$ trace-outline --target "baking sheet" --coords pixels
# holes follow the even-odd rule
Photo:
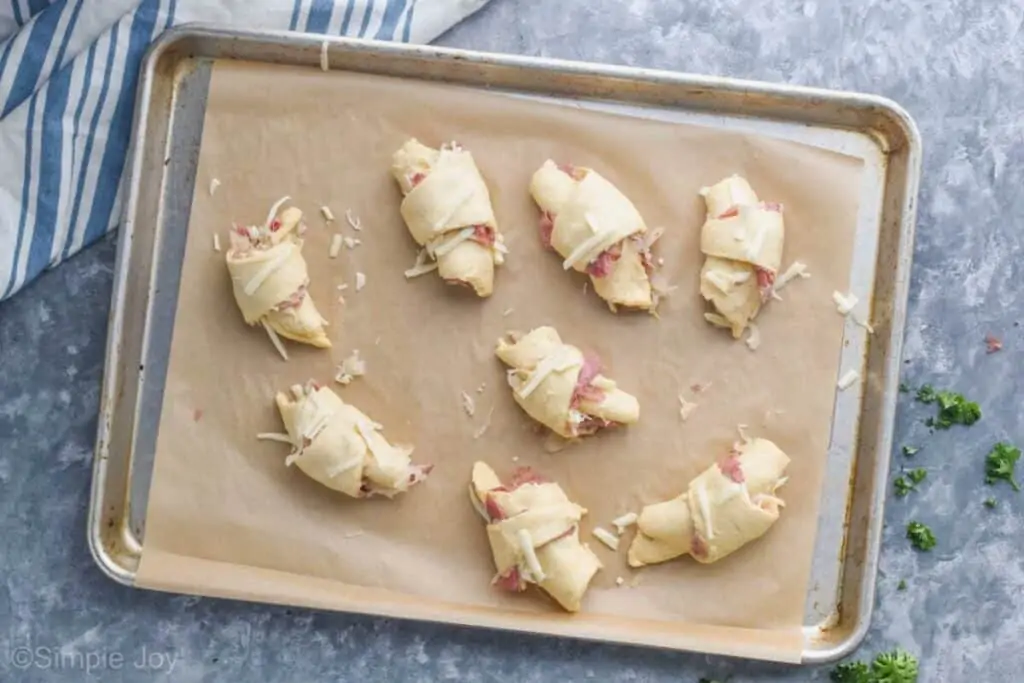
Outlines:
[[[611,116],[444,86],[284,67],[217,63],[211,85],[149,505],[139,585],[258,599],[344,607],[352,597],[337,582],[411,596],[417,610],[468,623],[488,608],[500,613],[487,621],[521,628],[558,623],[579,634],[608,625],[719,641],[701,650],[769,648],[774,658],[799,659],[801,622],[844,323],[831,302],[832,290],[846,290],[857,211],[860,161],[831,152],[751,135]],[[592,541],[605,566],[588,596],[584,613],[567,621],[538,596],[507,596],[489,587],[492,568],[481,523],[464,498],[470,462],[484,458],[501,473],[528,464],[554,478],[591,511],[582,532],[627,510],[675,495],[734,440],[737,422],[775,441],[793,457],[783,519],[764,539],[711,568],[683,560],[644,570],[636,587],[615,587],[616,576],[634,582],[624,560]],[[680,287],[655,320],[643,314],[614,316],[536,240],[536,211],[525,192],[529,175],[547,156],[596,167],[629,195],[651,225],[668,229],[658,249],[670,281]],[[395,501],[348,501],[283,467],[283,446],[254,441],[255,432],[278,429],[272,393],[307,377],[330,378],[334,365],[356,347],[369,363],[369,375],[340,393],[384,424],[389,438],[417,444],[416,459],[437,465],[428,483]],[[435,144],[455,137],[473,151],[488,183],[511,253],[490,301],[479,301],[428,276],[407,283],[402,275],[416,252],[398,214],[399,192],[386,171],[391,153],[410,135]],[[759,320],[765,342],[756,354],[703,323],[697,290],[698,238],[704,207],[695,190],[734,171],[747,175],[763,198],[787,204],[786,263],[796,258],[809,262],[815,277],[792,284]],[[612,376],[641,399],[642,423],[551,455],[503,386],[503,370],[491,354],[494,339],[507,328],[525,329],[554,323],[569,342],[600,352]],[[268,206],[285,193],[307,212],[311,293],[333,324],[331,354],[291,345],[292,361],[280,362],[262,331],[245,328],[231,298],[222,255],[212,250],[212,234],[236,221],[261,222]],[[331,233],[316,214],[321,204],[360,215],[363,245],[332,262],[326,255]],[[693,418],[681,424],[675,395],[693,383],[711,381]],[[474,394],[479,408],[472,421],[460,410],[460,391]],[[212,563],[182,586],[182,563]],[[249,580],[247,566],[270,571],[279,581]],[[492,426],[479,441],[471,437],[493,406]],[[354,271],[367,274],[367,289],[354,293]],[[350,283],[345,307],[337,303],[336,284]],[[222,182],[213,198],[206,189],[214,176]],[[712,626],[752,629],[728,634]],[[316,601],[294,597],[313,591]]]

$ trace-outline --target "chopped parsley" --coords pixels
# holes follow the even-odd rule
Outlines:
[[[896,496],[901,498],[904,497],[915,488],[914,485],[909,482],[902,476],[901,476],[894,480],[894,492]]]
[[[920,447],[913,446],[907,445],[902,446],[902,452],[904,456],[909,457],[913,456],[920,451]]]
[[[992,485],[1001,480],[1008,481],[1015,491],[1020,491],[1020,487],[1014,477],[1016,464],[1021,455],[1020,449],[1001,441],[995,445],[992,450],[986,457],[985,467],[986,483]]]
[[[908,393],[911,391],[911,387],[906,382],[900,382],[898,389],[900,393]]]
[[[879,654],[870,665],[863,662],[845,662],[835,667],[830,674],[830,680],[834,683],[916,683],[918,679],[918,662],[913,656],[901,650],[894,650],[890,652]]]
[[[997,502],[995,498],[991,497],[985,499],[984,503],[985,507],[990,508],[994,508],[997,506]]]
[[[933,532],[928,526],[916,521],[911,521],[907,527],[907,537],[911,542],[912,546],[919,551],[930,551],[936,544],[936,539]]]
[[[907,585],[906,581],[901,579],[898,584],[897,586],[897,590],[901,591],[905,591],[907,589]]]
[[[949,391],[937,391],[929,385],[923,385],[916,394],[916,401],[926,404],[938,403],[938,412],[936,416],[925,421],[928,426],[940,429],[949,429],[952,425],[957,424],[968,426],[973,424],[981,418],[981,411],[978,404],[967,400],[963,395]]]
[[[927,471],[922,468],[916,468],[907,472],[907,476],[911,482],[915,485],[921,483],[927,476]]]

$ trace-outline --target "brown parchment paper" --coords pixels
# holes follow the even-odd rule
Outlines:
[[[860,160],[807,146],[741,133],[611,115],[437,84],[290,67],[221,62],[213,71],[137,583],[153,588],[672,646],[772,659],[797,660],[844,324],[830,293],[847,290],[860,184]],[[590,530],[627,511],[676,495],[735,441],[739,422],[752,434],[772,439],[792,457],[782,519],[765,537],[716,565],[704,566],[685,558],[635,572],[624,562],[630,531],[616,554],[591,537]],[[632,198],[650,226],[667,228],[656,249],[669,283],[679,286],[655,318],[645,314],[611,314],[578,274],[563,272],[558,256],[541,248],[527,186],[531,173],[548,157],[598,169]],[[482,523],[466,498],[471,463],[480,458],[505,476],[518,466],[534,466],[590,510],[581,533],[604,563],[578,615],[566,616],[539,594],[511,595],[490,587],[493,569]],[[400,192],[388,172],[390,155],[411,136],[433,145],[454,139],[471,149],[487,182],[510,253],[489,301],[444,284],[433,273],[407,282],[403,275],[417,251],[399,215]],[[255,440],[256,432],[281,430],[272,399],[276,391],[312,377],[329,383],[337,363],[355,348],[367,361],[369,374],[338,393],[384,425],[388,439],[415,444],[414,460],[436,465],[428,481],[394,500],[350,500],[285,467],[286,445]],[[787,231],[784,266],[797,258],[808,263],[814,277],[794,282],[758,318],[764,342],[756,353],[704,322],[698,289],[699,233],[705,210],[697,189],[736,171],[746,176],[763,199],[785,203]],[[549,454],[544,437],[514,403],[492,348],[500,333],[552,323],[567,341],[600,354],[610,376],[641,399],[641,422]],[[291,361],[282,362],[261,329],[246,327],[231,295],[223,253],[214,252],[211,238],[235,222],[258,223],[283,194],[306,212],[311,294],[330,322],[331,351],[288,343]],[[336,230],[363,241],[329,260],[328,245]],[[679,419],[679,392],[700,405],[687,422]],[[476,399],[476,416],[468,417],[460,405],[463,390]],[[343,221],[348,208],[365,227],[357,234]],[[328,226],[318,211],[329,205],[338,219]],[[355,272],[366,273],[366,289],[355,292]],[[710,380],[712,387],[697,395],[688,387]],[[491,424],[481,439],[472,437],[489,415]],[[221,183],[214,196],[207,190],[213,177]],[[341,305],[337,285],[348,283]]]

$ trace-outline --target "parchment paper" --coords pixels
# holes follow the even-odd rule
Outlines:
[[[861,161],[817,148],[739,133],[622,117],[436,84],[289,67],[218,62],[211,84],[148,509],[139,584],[162,589],[662,644],[784,660],[797,659],[844,323],[830,298],[833,290],[847,291],[860,183]],[[589,531],[623,513],[676,495],[736,440],[738,423],[778,444],[792,457],[782,519],[765,537],[716,565],[702,566],[687,558],[635,572],[625,565],[626,535],[617,554],[593,539]],[[537,211],[526,190],[530,175],[548,157],[594,167],[629,195],[650,225],[667,228],[656,250],[668,281],[679,288],[660,308],[660,320],[643,313],[614,315],[537,240]],[[604,563],[578,616],[565,616],[540,594],[510,595],[490,586],[493,569],[483,526],[465,496],[471,463],[481,458],[505,476],[518,466],[534,466],[590,510],[581,533]],[[407,282],[403,275],[417,251],[399,215],[400,192],[388,172],[390,155],[412,135],[433,146],[454,139],[472,150],[489,188],[510,253],[489,301],[444,284],[433,273]],[[337,363],[356,348],[367,361],[369,374],[338,393],[384,425],[388,439],[415,444],[414,460],[436,464],[429,481],[394,500],[350,500],[285,467],[286,445],[255,440],[256,432],[281,430],[273,393],[310,377],[329,383]],[[787,231],[784,266],[797,258],[809,264],[813,278],[792,283],[759,316],[763,345],[755,352],[704,322],[698,289],[699,233],[705,210],[697,189],[736,171],[746,176],[762,199],[785,203]],[[640,424],[602,434],[554,454],[543,449],[545,438],[513,401],[492,345],[506,329],[527,330],[543,324],[555,325],[565,340],[601,355],[609,375],[641,399]],[[223,246],[231,222],[260,223],[272,203],[284,194],[306,212],[310,292],[330,323],[331,352],[289,343],[290,362],[281,361],[261,329],[246,327],[231,295],[223,254],[213,251],[212,235],[220,232]],[[361,245],[329,260],[328,246],[335,231],[361,239]],[[687,422],[679,420],[679,392],[700,405]],[[477,409],[472,419],[460,407],[463,390],[475,398]],[[365,227],[357,234],[343,221],[348,208]],[[329,226],[318,213],[324,204],[338,217]],[[357,270],[367,275],[363,292],[353,288]],[[689,386],[710,380],[712,387],[696,395]],[[472,437],[490,414],[490,427],[480,439]],[[212,197],[207,189],[213,177],[222,183]],[[349,283],[341,305],[337,285]]]

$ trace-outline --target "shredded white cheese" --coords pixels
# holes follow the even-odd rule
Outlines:
[[[625,581],[626,580],[622,577],[620,576],[615,579],[616,586],[620,586],[624,585]]]
[[[321,45],[320,54],[320,67],[322,71],[327,72],[329,69],[328,46],[329,45],[327,41],[322,41]]]
[[[858,316],[853,316],[853,319],[856,324],[864,328],[870,334],[874,334],[874,329],[872,325],[866,320],[862,319]]]
[[[494,411],[494,407],[492,407],[488,413],[483,424],[473,433],[473,438],[478,439],[484,435],[489,428]],[[517,460],[514,457],[513,460]]]
[[[844,295],[838,291],[834,291],[832,297],[837,306],[837,311],[844,316],[848,315],[860,300],[853,294]]]
[[[328,206],[325,205],[320,207],[320,211],[324,218],[328,222],[332,222],[336,219],[332,211]]]
[[[596,538],[613,551],[617,551],[619,547],[619,538],[607,530],[601,527],[595,527],[592,532],[595,538]]]
[[[486,387],[486,382],[482,382],[477,388],[476,390],[478,394],[482,394],[484,391]]]
[[[344,283],[342,284],[337,285],[337,290],[339,291],[343,291],[347,289],[348,288],[347,284]]]
[[[837,385],[840,390],[845,390],[854,384],[860,377],[859,373],[855,370],[850,369],[838,381]]]
[[[514,312],[514,308],[509,308],[505,309],[502,314],[503,317],[506,317]]]
[[[352,353],[342,361],[342,362],[337,368],[335,376],[335,381],[345,386],[351,383],[355,378],[364,376],[366,373],[366,362],[360,357],[358,349],[354,349]]]
[[[547,578],[544,573],[534,549],[532,539],[527,529],[519,529],[517,533],[517,538],[525,560],[533,581],[538,583],[543,581]]]
[[[360,232],[363,228],[361,221],[358,217],[353,214],[351,209],[347,209],[345,213],[346,220],[353,229]]]
[[[272,273],[283,265],[291,256],[294,247],[290,244],[285,244],[285,247],[277,257],[272,260],[267,262],[258,270],[244,287],[245,295],[252,296]]]
[[[476,410],[475,401],[466,391],[461,392],[462,408],[467,415],[471,417],[475,414]]]
[[[288,434],[278,433],[258,433],[255,437],[259,440],[264,440],[275,441],[290,444],[294,444],[291,438]]]
[[[221,245],[219,235],[215,233],[213,236],[213,247],[216,252],[221,252]]]
[[[343,238],[343,243],[345,247],[351,250],[360,245],[361,245],[361,240],[347,236]]]
[[[218,178],[214,178],[210,180],[209,189],[209,195],[212,197],[221,184]]]
[[[756,351],[759,347],[761,343],[761,337],[759,327],[751,320],[748,324],[750,333],[745,342],[745,343],[751,351]]]
[[[527,398],[542,382],[551,372],[561,372],[581,363],[567,347],[561,346],[557,351],[542,359],[535,368],[526,384],[519,389],[518,393],[521,398]]]
[[[355,287],[357,292],[361,291],[365,287],[366,281],[366,275],[362,272],[357,272],[355,276]]]
[[[414,264],[411,268],[404,271],[404,275],[408,280],[436,270],[438,266],[437,262],[431,263],[427,263],[428,253],[426,249],[422,249],[417,254],[416,260]]]
[[[475,232],[475,228],[471,227],[467,227],[455,232],[447,233],[440,238],[433,240],[426,245],[427,252],[435,257],[444,256],[456,248],[459,244],[472,238]]]
[[[687,401],[681,393],[678,397],[681,405],[679,413],[680,417],[683,421],[687,420],[698,406],[697,403]]]
[[[266,321],[262,321],[262,325],[266,331],[272,343],[284,360],[289,360],[288,355],[279,337],[276,332]]]
[[[333,259],[339,255],[341,247],[343,242],[343,238],[341,234],[336,234],[332,236],[332,240],[329,249],[329,257]]]
[[[265,228],[269,230],[273,221],[277,215],[278,211],[284,204],[290,200],[290,196],[284,196],[273,204],[268,213],[265,223]]]
[[[799,261],[795,261],[777,278],[773,286],[774,290],[780,290],[784,287],[792,280],[798,277],[804,279],[811,277],[807,265]]]
[[[593,220],[593,216],[588,213],[584,215],[587,221],[595,230],[594,234],[585,240],[576,247],[563,262],[563,269],[568,270],[572,268],[580,262],[589,262],[591,254],[607,240],[608,234],[598,230]]]
[[[616,527],[617,533],[621,536],[625,531],[626,529],[636,523],[638,519],[637,513],[633,512],[628,512],[612,520],[611,524]]]

